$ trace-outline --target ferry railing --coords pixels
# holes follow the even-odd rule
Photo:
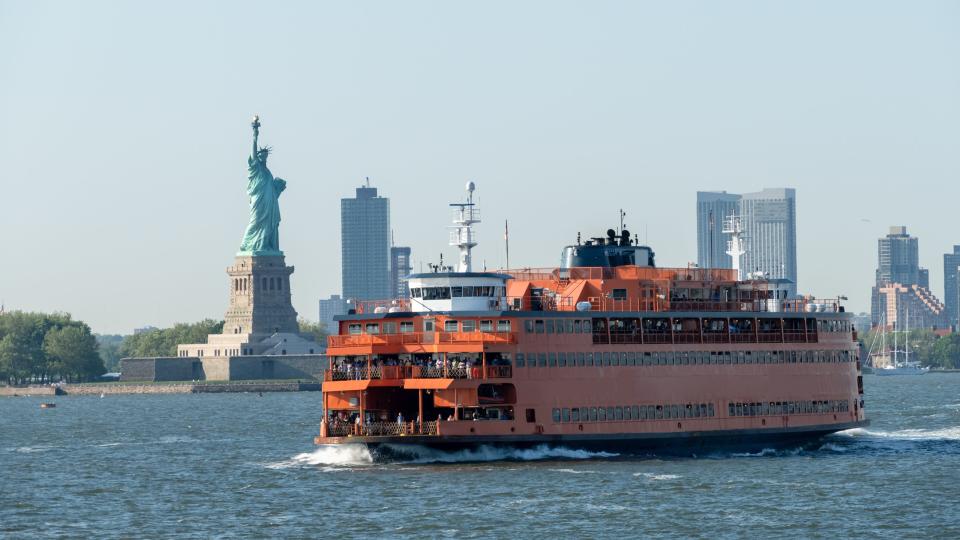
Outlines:
[[[700,342],[700,335],[699,331],[681,331],[677,332],[674,332],[674,343],[685,344],[692,344]]]
[[[374,313],[401,312],[411,312],[411,305],[409,299],[392,299],[388,300],[377,300],[357,301],[354,308],[357,314]]]
[[[353,334],[328,336],[328,348],[335,347],[381,346],[394,345],[414,345],[440,343],[470,344],[475,343],[490,343],[513,344],[517,340],[515,332],[430,332],[426,333],[417,332],[413,333],[385,334]]]

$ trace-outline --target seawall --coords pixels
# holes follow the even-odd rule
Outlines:
[[[238,381],[221,383],[185,382],[153,383],[146,384],[116,383],[65,384],[58,388],[48,386],[40,387],[0,387],[0,396],[52,396],[57,394],[64,395],[86,395],[147,394],[229,393],[254,392],[280,392],[321,391],[321,383],[308,381],[266,381],[249,382]]]

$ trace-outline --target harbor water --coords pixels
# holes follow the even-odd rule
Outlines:
[[[320,417],[321,393],[81,396],[56,398],[57,408],[41,410],[40,403],[53,398],[0,398],[0,538],[247,537],[346,537],[555,538],[559,536],[603,538],[667,537],[734,538],[782,537],[847,538],[960,538],[960,373],[905,377],[865,376],[866,404],[872,426],[836,434],[808,447],[748,454],[719,453],[689,458],[617,455],[547,448],[519,451],[484,449],[449,454],[420,450],[407,459],[382,463],[361,447],[313,447]]]

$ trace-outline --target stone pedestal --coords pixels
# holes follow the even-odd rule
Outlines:
[[[290,277],[295,267],[285,265],[284,255],[238,255],[234,264],[227,269],[230,281],[230,303],[225,315],[223,334],[252,334],[254,338],[270,336],[275,333],[298,333],[297,313],[291,304]]]

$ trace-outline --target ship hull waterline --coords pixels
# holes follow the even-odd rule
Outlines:
[[[526,449],[542,447],[601,452],[622,455],[649,455],[694,456],[709,454],[713,452],[739,452],[754,453],[769,449],[774,450],[800,447],[815,443],[827,435],[841,431],[869,426],[869,419],[844,423],[796,427],[663,433],[580,435],[440,436],[436,435],[317,437],[314,443],[321,445],[363,444],[372,451],[383,451],[387,454],[404,455],[406,449],[426,448],[443,451],[456,451],[476,449],[481,447],[515,449]]]

